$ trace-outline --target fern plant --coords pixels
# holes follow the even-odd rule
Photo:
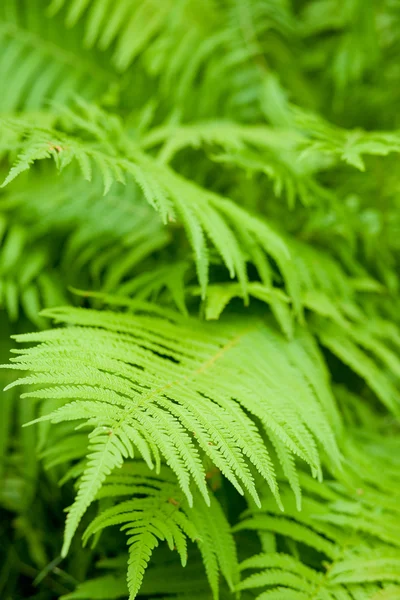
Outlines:
[[[400,598],[400,382],[399,261],[400,206],[397,162],[400,149],[397,97],[398,88],[399,10],[394,1],[326,0],[5,0],[0,7],[0,72],[4,86],[0,101],[0,289],[3,393],[0,404],[0,596],[6,600],[104,600],[141,598],[175,600],[392,600]]]

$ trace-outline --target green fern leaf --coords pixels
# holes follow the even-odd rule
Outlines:
[[[135,446],[152,467],[153,446],[175,472],[189,502],[193,500],[189,482],[192,478],[208,502],[208,495],[204,482],[205,473],[200,461],[200,453],[205,453],[242,494],[244,487],[258,504],[258,497],[249,464],[253,465],[268,482],[276,499],[280,503],[274,467],[257,427],[245,411],[260,419],[266,433],[270,431],[284,461],[293,453],[308,462],[316,475],[320,469],[316,440],[325,446],[334,462],[340,460],[330,423],[316,395],[308,387],[303,375],[287,359],[288,343],[262,322],[245,322],[239,335],[237,319],[233,332],[228,323],[204,328],[171,312],[166,319],[155,315],[151,306],[141,305],[137,314],[130,315],[110,312],[74,309],[53,310],[51,317],[75,325],[68,328],[21,336],[20,341],[37,341],[40,345],[23,351],[10,367],[33,372],[19,382],[40,384],[42,390],[26,393],[30,397],[69,399],[73,400],[38,420],[57,422],[73,419],[86,421],[93,429],[88,463],[81,480],[77,497],[68,515],[64,552],[65,554],[81,517],[96,495],[108,473],[131,455]],[[302,413],[290,393],[287,379],[290,372],[306,410]],[[256,356],[260,351],[270,353],[269,372]],[[277,375],[284,368],[287,382],[278,384]],[[252,370],[247,370],[242,350],[252,364]],[[222,382],[216,376],[222,369],[226,376]],[[293,475],[292,480],[298,497],[298,485]],[[96,357],[89,351],[97,347]]]

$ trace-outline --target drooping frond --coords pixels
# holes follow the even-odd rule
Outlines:
[[[237,276],[241,284],[243,296],[247,296],[247,282],[246,261],[254,262],[258,268],[260,261],[258,255],[270,255],[280,268],[298,310],[300,301],[296,280],[287,246],[277,231],[266,222],[255,217],[224,197],[201,187],[183,177],[169,167],[160,163],[144,152],[124,134],[120,121],[100,111],[93,114],[88,105],[80,103],[78,113],[66,112],[69,123],[91,137],[91,141],[72,136],[55,129],[41,128],[32,128],[31,123],[15,119],[6,121],[4,125],[20,136],[27,134],[27,138],[14,143],[21,148],[19,156],[3,185],[7,184],[38,160],[53,158],[60,171],[73,161],[77,162],[84,178],[90,181],[94,167],[104,181],[104,192],[108,192],[114,181],[125,183],[127,177],[133,179],[141,189],[146,200],[158,211],[165,222],[178,219],[184,226],[193,249],[196,261],[198,276],[204,296],[208,277],[208,257],[206,237],[216,250],[228,269],[231,277]]]

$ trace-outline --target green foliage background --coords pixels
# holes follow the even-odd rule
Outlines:
[[[400,487],[399,386],[400,116],[400,3],[396,0],[3,0],[0,5],[0,167],[3,183],[0,193],[0,273],[2,384],[0,411],[0,599],[110,600],[135,597],[176,600],[395,600],[400,598]]]

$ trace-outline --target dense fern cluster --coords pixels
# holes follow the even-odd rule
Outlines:
[[[3,394],[0,404],[0,597],[5,600],[104,600],[141,598],[175,600],[395,600],[400,598],[400,323],[399,318],[400,212],[399,173],[400,6],[393,0],[4,0],[0,6],[0,171],[0,286]]]

